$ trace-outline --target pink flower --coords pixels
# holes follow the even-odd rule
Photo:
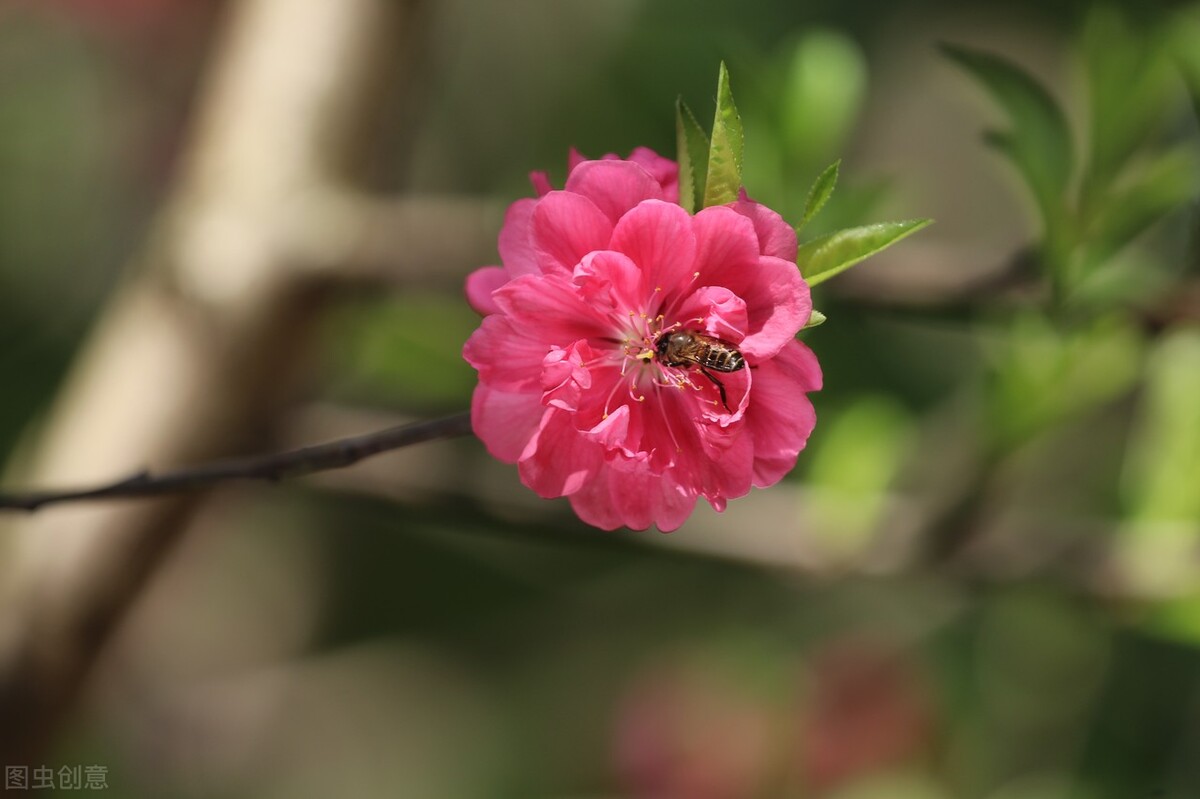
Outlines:
[[[548,191],[511,205],[498,241],[503,267],[484,267],[467,278],[467,298],[486,318],[464,347],[464,357],[480,374],[472,408],[474,431],[496,458],[517,464],[523,482],[543,497],[568,496],[579,517],[596,527],[674,530],[687,519],[701,495],[718,511],[753,487],[771,486],[792,468],[816,421],[806,392],[820,389],[821,373],[813,353],[794,338],[812,312],[809,291],[796,266],[797,241],[794,230],[772,210],[746,199],[689,215],[678,203],[677,166],[642,148],[625,160],[612,158],[574,163],[563,190],[550,190],[543,176],[533,175]],[[704,368],[666,346],[672,333],[723,355],[725,367],[736,367],[739,353],[747,369]]]

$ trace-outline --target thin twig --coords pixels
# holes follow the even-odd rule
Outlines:
[[[462,436],[471,433],[470,414],[466,412],[433,420],[417,422],[276,454],[219,460],[156,475],[144,471],[110,483],[92,487],[68,490],[42,490],[23,493],[0,494],[0,510],[35,511],[48,505],[75,501],[142,497],[189,490],[231,480],[254,480],[275,481],[348,466],[377,454],[432,440]]]

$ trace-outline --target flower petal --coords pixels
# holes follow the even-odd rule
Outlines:
[[[586,364],[595,357],[595,353],[585,340],[580,340],[565,348],[554,346],[543,360],[542,368],[543,404],[574,412],[578,409],[580,398],[592,386],[592,376]]]
[[[702,417],[698,392],[686,387],[682,389],[662,388],[646,404],[653,402],[659,416],[659,424],[647,425],[643,448],[669,452],[673,457],[673,465],[668,470],[680,486],[710,498],[722,496],[741,496],[748,492],[751,485],[753,446],[740,423],[725,430]],[[724,438],[715,446],[713,437]]]
[[[815,411],[805,392],[820,390],[822,383],[821,370],[813,352],[802,343],[792,340],[775,357],[765,361],[758,367],[750,406],[746,415],[746,430],[754,444],[754,486],[765,487],[777,482],[794,467],[798,454],[804,447],[815,425]]]
[[[474,391],[472,401],[472,427],[476,435],[495,458],[507,463],[516,463],[538,428],[547,409],[541,405],[539,394],[501,391],[480,383]]]
[[[620,528],[624,523],[611,500],[610,483],[611,469],[601,469],[584,482],[580,489],[569,496],[570,503],[577,516],[587,524],[600,529],[610,531]]]
[[[596,307],[586,302],[566,275],[526,275],[511,281],[493,293],[493,299],[513,325],[536,332],[537,338],[549,345],[564,346],[577,340],[608,336],[613,332],[614,323],[604,307]]]
[[[623,526],[636,530],[644,530],[654,524],[663,532],[671,532],[684,523],[694,509],[697,495],[681,486],[671,475],[656,475],[645,469],[642,463],[628,470],[606,469],[587,481],[581,489],[570,496],[572,507],[582,520],[601,529],[613,530]]]
[[[693,229],[697,238],[697,250],[695,269],[700,273],[697,279],[700,285],[723,285],[742,295],[740,288],[750,282],[753,268],[761,254],[753,223],[750,219],[725,206],[716,206],[703,209],[693,217]]]
[[[642,282],[642,272],[630,258],[622,253],[613,251],[597,251],[587,255],[575,269],[572,278],[572,283],[577,289],[581,298],[591,307],[606,309],[615,317],[624,320],[644,309],[644,292]]]
[[[794,263],[770,256],[762,256],[758,262],[753,281],[737,293],[746,301],[749,320],[749,332],[739,345],[742,353],[752,360],[762,360],[773,356],[796,336],[811,317],[812,305],[809,289]]]
[[[678,164],[675,160],[661,156],[651,149],[643,146],[638,146],[630,153],[629,160],[642,166],[662,187],[664,200],[670,203],[679,203],[679,190],[678,185],[679,169]]]
[[[535,392],[539,397],[543,390],[541,379],[542,364],[549,347],[543,340],[514,325],[503,312],[486,316],[477,330],[470,336],[463,349],[463,358],[479,372],[481,382],[499,390],[519,392]]]
[[[630,419],[630,409],[628,405],[621,405],[605,416],[593,427],[585,432],[586,437],[602,445],[606,451],[619,448],[624,444],[628,435]]]
[[[762,254],[781,258],[795,263],[798,251],[798,241],[795,229],[776,212],[766,206],[748,199],[743,192],[742,199],[729,205],[734,211],[750,219],[754,226]]]
[[[488,266],[476,270],[469,275],[466,280],[466,294],[468,302],[472,308],[482,315],[487,315],[496,313],[500,310],[492,298],[492,293],[510,280],[510,274],[502,267]]]
[[[753,484],[753,467],[754,447],[749,437],[743,434],[733,437],[730,447],[724,452],[719,460],[711,462],[710,473],[708,481],[710,487],[701,493],[717,512],[724,511],[727,500],[739,498],[748,494]]]
[[[533,247],[531,231],[531,222],[534,209],[539,201],[532,198],[524,198],[511,204],[506,212],[505,220],[498,237],[498,247],[503,265],[512,277],[539,272]]]
[[[632,471],[612,470],[609,481],[610,501],[626,527],[636,530],[644,530],[654,524],[663,532],[670,532],[678,528],[690,515],[695,506],[697,495],[682,488],[669,472],[657,477],[650,472],[641,463]]]
[[[566,190],[586,196],[608,217],[614,226],[622,216],[639,203],[648,199],[663,199],[663,191],[658,182],[640,166],[628,161],[584,161],[572,170],[566,184]]]
[[[529,177],[531,184],[537,194],[540,198],[554,189],[550,181],[547,171],[537,170],[530,172]]]
[[[536,432],[520,456],[518,467],[522,482],[545,499],[576,493],[603,464],[603,448],[580,433],[575,427],[571,413],[557,409],[549,409],[542,418]]]
[[[571,146],[568,152],[568,176],[581,164],[585,162],[589,159],[584,155],[575,147]]]
[[[681,324],[684,329],[697,330],[737,347],[745,337],[748,327],[748,320],[745,301],[723,286],[704,286],[692,293],[678,306],[669,322]]]
[[[539,270],[545,273],[568,273],[591,251],[607,248],[612,234],[612,224],[596,205],[585,196],[567,191],[552,191],[539,201],[532,215],[532,242]]]
[[[705,208],[693,218],[699,246],[697,262],[701,283],[708,285],[723,285],[746,301],[748,320],[747,337],[738,345],[743,354],[755,361],[771,357],[801,330],[811,314],[811,299],[808,288],[795,264],[777,257],[758,254],[759,242],[752,220],[727,206]]]
[[[682,284],[693,277],[696,248],[696,238],[691,228],[691,218],[682,207],[659,201],[645,201],[633,208],[618,221],[612,233],[611,248],[627,255],[641,268],[646,292],[659,292],[659,301],[643,309],[651,315],[656,314],[662,295],[674,294]]]

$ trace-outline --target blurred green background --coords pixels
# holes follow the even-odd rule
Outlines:
[[[831,321],[805,334],[826,371],[815,436],[786,483],[697,518],[675,533],[595,533],[573,519],[565,502],[531,500],[475,441],[441,442],[379,460],[378,467],[308,484],[218,491],[126,625],[52,765],[106,764],[110,796],[689,797],[1193,799],[1200,795],[1200,252],[1197,111],[1200,107],[1200,6],[1188,4],[767,2],[733,5],[702,0],[483,3],[448,0],[427,7],[406,106],[381,117],[371,188],[416,196],[466,194],[505,203],[530,193],[526,173],[543,168],[561,182],[569,146],[595,156],[646,145],[673,155],[673,101],[681,93],[703,119],[710,114],[718,61],[728,62],[747,133],[746,184],[751,195],[798,220],[809,184],[830,161],[843,158],[838,194],[807,234],[885,219],[933,216],[939,224],[820,289],[815,302]],[[203,0],[0,0],[0,454],[20,452],[166,196],[225,8]],[[478,321],[454,288],[477,263],[442,263],[423,289],[346,291],[329,314],[296,411],[428,417],[466,408],[475,375],[458,353]]]

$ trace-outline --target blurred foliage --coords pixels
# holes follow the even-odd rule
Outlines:
[[[418,457],[449,457],[453,479],[422,503],[398,504],[297,488],[224,500],[154,594],[115,660],[129,671],[109,684],[58,754],[59,762],[106,762],[115,796],[258,796],[337,793],[455,797],[763,797],[1063,799],[1194,798],[1200,791],[1200,344],[1190,290],[1200,278],[1197,233],[1200,4],[984,4],[969,12],[950,2],[759,3],[735,15],[715,1],[484,4],[447,0],[430,13],[430,58],[415,67],[421,92],[380,163],[379,185],[417,191],[528,196],[527,171],[547,168],[561,181],[569,145],[593,156],[643,145],[674,153],[671,102],[682,93],[706,122],[716,63],[729,62],[747,140],[742,176],[749,193],[804,226],[807,241],[882,215],[904,218],[975,206],[989,222],[1016,207],[1037,221],[1031,239],[1009,236],[1017,304],[998,289],[928,310],[840,297],[834,280],[817,291],[830,323],[805,334],[826,370],[817,431],[793,479],[773,489],[804,522],[815,573],[797,574],[595,533],[557,504],[535,511],[485,500],[496,475],[471,441],[440,445]],[[211,45],[182,0],[160,0],[152,48],[95,3],[0,3],[0,446],[5,452],[39,416],[162,193],[204,47],[167,48],[169,25]],[[474,380],[458,351],[477,321],[442,277],[417,291],[344,295],[323,325],[309,389],[338,402],[428,415],[465,406]],[[915,142],[895,142],[891,114],[945,91],[947,100],[919,128],[938,158],[926,171],[987,176],[956,146],[956,107],[973,116],[971,90],[1001,116],[987,140],[1024,193],[1006,194],[1000,175],[938,199],[934,180],[901,183],[890,168],[919,152]],[[989,262],[970,231],[941,224],[859,271],[903,269],[906,256],[952,274],[964,258]],[[951,490],[959,502],[922,532],[948,533],[950,558],[897,563],[891,530]],[[722,520],[735,540],[760,532],[735,504]],[[479,264],[444,264],[453,281]],[[958,233],[971,249],[937,249]]]
[[[415,291],[399,297],[373,298],[345,303],[330,316],[323,339],[328,347],[322,358],[329,373],[329,393],[334,400],[384,407],[401,407],[433,411],[461,404],[474,388],[477,374],[460,358],[462,343],[478,324],[478,316],[458,298],[440,294]]]

